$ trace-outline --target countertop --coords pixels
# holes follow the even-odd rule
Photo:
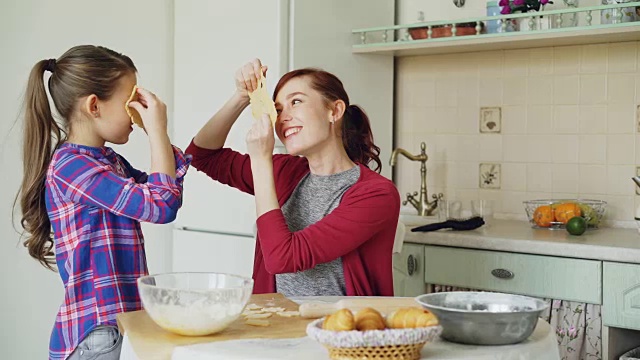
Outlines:
[[[411,232],[415,225],[407,226],[403,243],[412,243],[509,252],[546,255],[564,257],[640,264],[640,235],[636,229],[610,228],[602,228],[589,230],[580,236],[571,235],[564,230],[533,229],[529,223],[524,221],[493,219],[490,224],[471,231],[462,231],[442,230],[431,232]]]
[[[305,359],[328,359],[327,349],[308,337],[304,337],[272,339],[263,338],[209,342],[191,345],[186,344],[175,348],[171,355],[164,356],[167,360],[198,359],[216,360],[243,359],[267,360],[280,359],[299,359],[301,353],[305,353]],[[523,359],[547,359],[552,360],[559,359],[556,336],[551,326],[540,318],[533,334],[525,341],[519,344],[498,346],[482,346],[455,344],[439,339],[426,345],[422,351],[422,358],[438,360],[450,360],[467,359],[486,360],[509,359],[516,358]],[[143,356],[140,348],[135,348],[131,336],[137,336],[134,332],[124,330],[124,336],[120,360],[141,360],[148,357]],[[299,304],[306,302],[335,302],[346,297],[320,296],[322,297],[293,297],[289,299]],[[129,316],[125,314],[118,315],[120,318]],[[123,323],[123,331],[127,324]]]

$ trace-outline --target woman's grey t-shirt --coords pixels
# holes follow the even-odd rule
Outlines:
[[[348,170],[335,174],[324,176],[309,174],[302,179],[290,197],[283,206],[282,210],[290,231],[295,232],[303,229],[321,220],[338,206],[344,193],[360,178],[360,167],[356,166]],[[341,257],[329,262],[316,265],[314,268],[294,273],[276,274],[276,287],[278,292],[288,296],[335,296],[346,295],[346,288]]]

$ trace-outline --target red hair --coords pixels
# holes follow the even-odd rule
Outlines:
[[[334,75],[323,70],[312,68],[305,68],[294,70],[287,73],[280,79],[275,88],[273,97],[274,101],[277,95],[284,85],[292,79],[299,77],[309,77],[312,88],[320,93],[327,104],[331,103],[337,100],[342,100],[345,104],[345,111],[343,117],[341,132],[343,145],[350,159],[355,162],[368,166],[371,161],[375,162],[376,166],[374,170],[380,172],[382,168],[382,164],[379,157],[380,152],[380,148],[374,144],[373,135],[368,117],[362,108],[356,105],[350,104],[348,96],[341,81]]]

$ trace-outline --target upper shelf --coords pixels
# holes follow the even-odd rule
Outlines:
[[[591,44],[640,40],[640,22],[627,22],[629,12],[640,6],[639,1],[620,4],[496,16],[444,22],[431,22],[352,30],[357,40],[353,47],[353,53],[403,56],[426,55],[512,49]],[[594,18],[600,19],[601,14],[607,16],[611,23],[601,24],[594,24]],[[486,33],[487,27],[500,32],[495,33]],[[452,34],[469,33],[452,37]],[[448,34],[440,37],[444,30]]]

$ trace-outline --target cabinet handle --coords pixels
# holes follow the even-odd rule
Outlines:
[[[514,273],[513,272],[506,269],[495,269],[491,271],[491,274],[496,277],[502,279],[510,279],[514,277]]]
[[[407,272],[409,276],[413,275],[417,270],[418,266],[418,261],[413,255],[409,255],[407,259]]]

